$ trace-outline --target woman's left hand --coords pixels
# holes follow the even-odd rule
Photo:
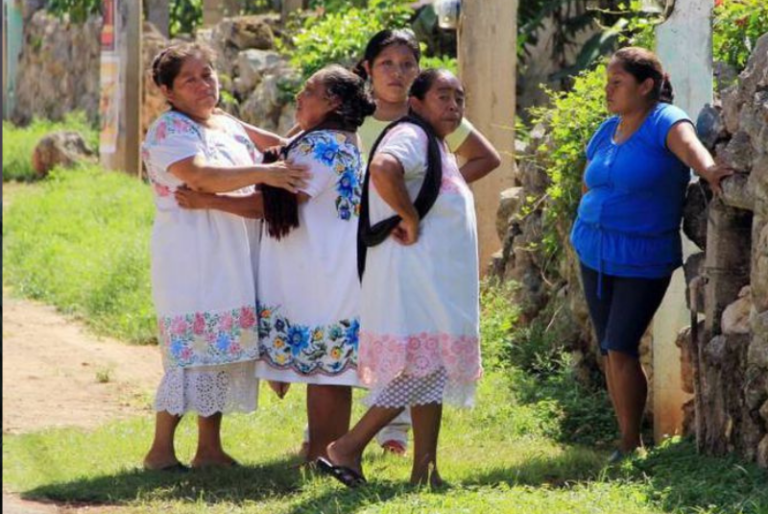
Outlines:
[[[213,194],[194,191],[185,186],[181,186],[175,191],[174,196],[179,206],[185,209],[206,209],[210,208],[210,201],[211,197],[216,197]]]
[[[707,181],[716,195],[722,194],[721,182],[723,179],[734,174],[735,170],[729,166],[722,164],[713,164],[704,170],[700,175],[703,178]]]

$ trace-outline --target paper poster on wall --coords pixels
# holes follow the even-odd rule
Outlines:
[[[101,78],[100,83],[101,87],[100,102],[100,153],[113,153],[117,151],[117,142],[119,131],[119,115],[120,85],[119,76],[120,62],[118,56],[101,54]]]
[[[116,0],[103,0],[103,26],[101,36],[101,42],[102,52],[108,52],[115,51],[116,47],[116,37],[117,33],[116,26]]]

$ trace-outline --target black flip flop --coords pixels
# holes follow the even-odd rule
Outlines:
[[[191,472],[192,468],[181,463],[177,461],[177,463],[166,466],[161,468],[153,469],[146,469],[146,471],[166,473],[187,473]]]
[[[353,469],[347,466],[335,465],[327,459],[320,457],[315,461],[318,469],[334,478],[349,488],[354,488],[367,483],[366,479],[359,473]]]

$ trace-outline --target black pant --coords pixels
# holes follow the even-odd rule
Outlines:
[[[583,283],[591,320],[595,328],[601,352],[604,356],[609,351],[618,351],[635,357],[639,356],[638,350],[641,339],[659,306],[669,285],[671,276],[660,278],[645,278],[621,277],[603,274],[601,278],[598,272],[582,264],[581,269]]]

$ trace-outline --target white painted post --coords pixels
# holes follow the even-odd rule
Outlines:
[[[140,155],[141,131],[140,117],[141,113],[142,64],[141,26],[142,22],[142,3],[134,0],[104,0],[105,8],[114,8],[114,24],[111,28],[105,21],[102,43],[102,92],[100,104],[100,116],[102,125],[100,147],[100,162],[108,169],[120,170],[139,176],[141,169]],[[114,39],[108,45],[110,29]]]
[[[147,6],[147,20],[155,26],[164,37],[169,38],[170,12],[170,0],[148,0],[146,4]]]
[[[3,43],[3,119],[9,119],[15,106],[16,92],[16,78],[19,59],[23,44],[23,23],[22,6],[20,0],[3,0],[3,25],[2,29]]]
[[[656,29],[657,45],[656,51],[671,79],[675,94],[675,104],[684,110],[694,122],[704,105],[713,103],[712,32],[712,20],[713,0],[676,0],[674,10],[668,20]],[[657,441],[681,432],[683,421],[682,405],[691,397],[682,391],[680,352],[675,343],[679,331],[690,324],[690,316],[685,302],[686,286],[682,270],[678,270],[673,276],[672,283],[653,323],[654,407],[654,434]],[[683,247],[684,259],[699,250],[683,235]]]
[[[460,77],[465,88],[467,99],[466,116],[482,134],[488,138],[501,154],[502,163],[499,168],[472,186],[475,199],[477,217],[480,265],[481,274],[485,273],[492,256],[501,246],[495,227],[496,216],[500,201],[500,193],[513,185],[514,163],[514,124],[516,100],[515,91],[516,80],[517,0],[462,0],[458,52]]]

